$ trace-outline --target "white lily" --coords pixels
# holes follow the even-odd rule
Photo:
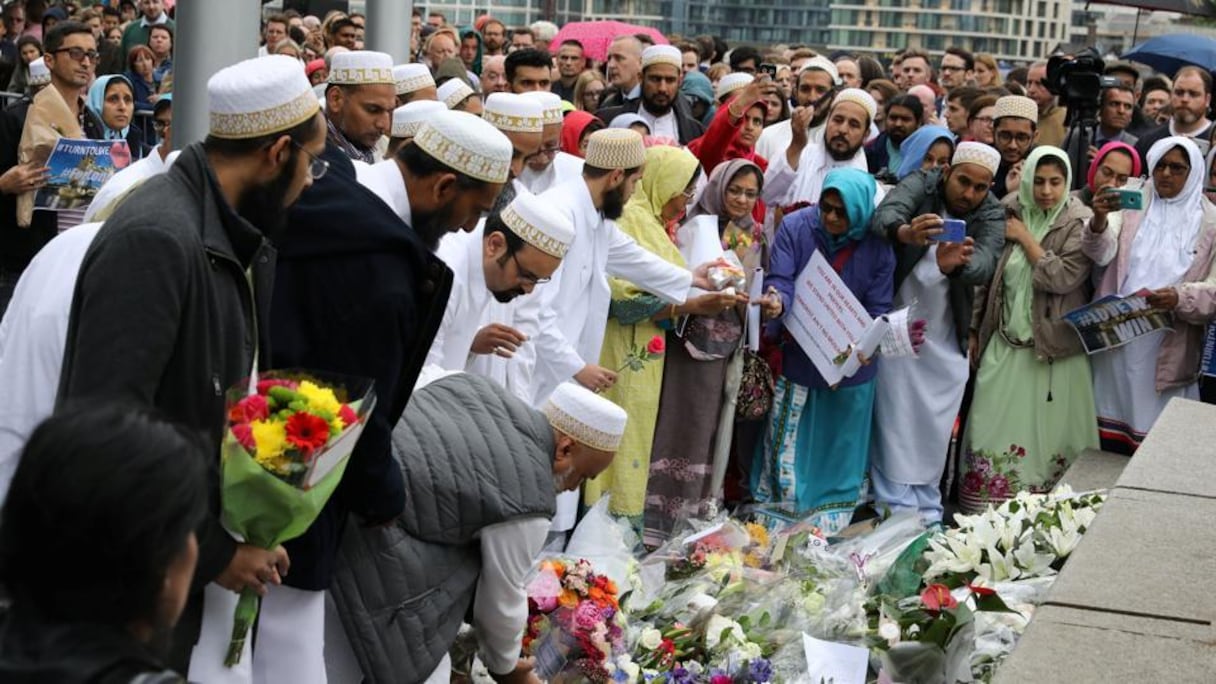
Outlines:
[[[1066,558],[1076,547],[1080,543],[1081,534],[1075,529],[1067,530],[1060,528],[1052,527],[1047,532],[1047,540],[1051,550],[1058,558]]]
[[[1051,575],[1055,573],[1051,566],[1055,559],[1053,555],[1037,553],[1033,543],[1021,544],[1013,554],[1014,558],[1021,570],[1022,578],[1045,576]]]
[[[1098,512],[1093,507],[1084,507],[1075,511],[1074,516],[1076,520],[1078,527],[1088,530],[1089,527],[1093,522]]]
[[[989,563],[981,564],[978,570],[979,574],[987,580],[993,582],[997,582],[1017,579],[1021,573],[1011,554],[1001,554],[993,545],[986,548]]]

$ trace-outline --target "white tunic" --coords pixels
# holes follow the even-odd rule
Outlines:
[[[540,194],[559,184],[581,176],[584,160],[574,155],[559,151],[552,162],[542,171],[537,172],[526,165],[516,182],[532,194]]]
[[[408,225],[412,225],[412,214],[406,186],[400,168],[395,160],[390,159],[371,165],[355,160],[353,161],[358,182],[366,187],[383,201]]]
[[[906,485],[938,484],[943,471],[953,425],[960,408],[969,372],[968,360],[959,348],[948,293],[948,279],[938,268],[935,245],[930,247],[901,285],[893,303],[893,310],[912,305],[914,317],[926,319],[926,339],[917,357],[884,358],[878,368],[870,462],[889,480]]]
[[[472,232],[449,233],[442,240],[436,254],[453,272],[452,286],[441,324],[436,333],[424,364],[427,371],[436,368],[449,371],[464,371],[474,338],[482,326],[481,322],[486,309],[493,298],[486,285],[482,260],[484,227],[483,222]]]
[[[859,147],[855,154],[849,160],[837,161],[830,156],[823,138],[825,129],[812,130],[811,138],[800,156],[797,171],[789,167],[784,150],[774,158],[769,158],[769,165],[765,175],[762,197],[766,204],[773,206],[787,206],[801,201],[818,202],[824,180],[829,171],[838,168],[855,168],[868,172],[868,165],[863,147]]]
[[[643,119],[650,129],[652,137],[664,137],[679,141],[680,139],[677,120],[673,109],[669,111],[665,114],[657,117],[648,111],[645,106],[639,106],[637,114]]]
[[[532,403],[533,377],[536,361],[536,341],[539,331],[541,296],[536,293],[504,303],[492,299],[484,309],[481,327],[495,323],[511,327],[526,336],[527,341],[517,349],[512,357],[506,358],[495,355],[470,355],[465,371],[489,378],[525,402]]]
[[[53,413],[61,374],[67,332],[77,276],[84,257],[102,223],[90,223],[67,230],[50,241],[34,258],[21,276],[0,326],[0,387],[5,388],[0,403],[0,505],[5,498],[22,450],[34,428]]]
[[[553,280],[540,291],[539,335],[535,338],[537,361],[533,379],[532,404],[539,407],[560,383],[568,381],[586,365],[599,362],[611,297],[608,275],[623,278],[668,302],[684,303],[693,279],[690,272],[667,262],[640,246],[596,209],[588,187],[581,177],[551,189],[542,196],[550,205],[567,214],[575,227],[575,237],[561,265],[554,274]],[[559,495],[553,531],[566,531],[574,526],[579,496],[576,491]]]

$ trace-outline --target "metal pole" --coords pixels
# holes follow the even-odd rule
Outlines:
[[[175,38],[174,70],[173,145],[176,150],[203,139],[209,130],[207,83],[210,77],[222,68],[256,56],[259,42],[261,4],[247,0],[179,0],[176,9],[176,24],[178,28]]]
[[[411,61],[410,46],[412,7],[414,3],[410,0],[367,0],[366,9],[367,16],[365,42],[367,49],[388,53],[392,56],[395,63],[399,64]]]

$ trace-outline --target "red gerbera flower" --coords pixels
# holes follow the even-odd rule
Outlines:
[[[285,428],[288,442],[310,458],[312,452],[324,446],[329,441],[329,423],[320,417],[304,412],[297,412],[287,420]]]
[[[337,416],[341,419],[344,427],[348,427],[354,424],[358,419],[358,417],[354,410],[347,404],[343,404]]]

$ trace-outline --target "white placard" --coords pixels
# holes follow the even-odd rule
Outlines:
[[[816,250],[796,280],[794,302],[784,320],[784,325],[829,385],[835,385],[856,371],[860,364],[847,364],[851,372],[845,373],[846,362],[855,361],[858,350],[870,357],[882,338],[881,334],[868,334],[875,322],[820,252]],[[860,342],[872,343],[873,347],[868,350],[861,348]]]
[[[758,304],[763,296],[763,285],[765,273],[762,268],[755,268],[753,273],[749,291],[749,301],[752,305],[747,307],[747,348],[753,352],[758,352],[759,348],[761,328],[761,308]]]
[[[869,658],[869,651],[864,648],[816,639],[803,632],[803,644],[808,667],[809,681],[815,684],[830,682],[834,684],[865,684]]]
[[[693,269],[702,264],[717,261],[725,256],[718,230],[718,217],[714,215],[700,215],[688,221],[677,230],[677,245],[688,269]],[[693,286],[689,292],[690,299],[710,292]]]
[[[896,311],[891,312],[886,315],[888,322],[888,330],[880,345],[881,355],[889,357],[908,357],[917,355],[910,336],[909,327],[910,307],[905,307]]]

